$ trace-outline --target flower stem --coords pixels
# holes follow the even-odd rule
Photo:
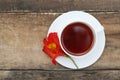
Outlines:
[[[71,60],[77,69],[78,69],[78,67],[76,63],[71,57],[67,55],[70,60],[71,58]]]

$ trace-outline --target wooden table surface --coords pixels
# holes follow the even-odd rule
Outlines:
[[[120,0],[0,0],[0,80],[120,80],[120,27]],[[52,23],[54,19],[63,13],[72,10],[80,10],[85,11],[95,16],[101,23],[104,27],[105,29],[106,40],[106,44],[105,49],[102,56],[101,57],[96,63],[89,67],[81,70],[71,70],[62,66],[58,64],[57,65],[53,65],[50,58],[42,52],[43,43],[42,42],[43,38],[46,37],[47,32],[51,23]]]

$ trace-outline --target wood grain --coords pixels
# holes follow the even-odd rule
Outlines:
[[[110,70],[112,71],[0,71],[0,80],[119,80],[120,78],[120,73],[119,69],[118,71],[114,70]]]
[[[120,0],[104,0],[106,1],[102,0],[0,0],[0,12],[64,12],[73,10],[77,10],[92,11],[120,11]]]
[[[56,17],[60,15],[59,13],[0,13],[0,69],[33,69],[58,70],[65,69],[63,70],[67,69],[59,65],[56,65],[56,66],[52,64],[50,58],[42,52],[43,43],[42,42],[43,38],[45,38],[49,27],[52,22]],[[119,44],[120,38],[120,13],[118,12],[102,12],[96,13],[98,12],[92,12],[91,14],[93,15],[101,22],[105,29],[106,37],[106,46],[102,56],[95,64],[87,68],[88,70],[101,69],[120,69],[120,55],[120,42]],[[72,73],[73,72],[69,73],[72,74]]]

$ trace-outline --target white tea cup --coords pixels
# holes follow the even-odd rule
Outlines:
[[[95,47],[96,43],[97,37],[96,37],[98,32],[102,31],[103,29],[102,25],[101,25],[97,19],[93,16],[85,12],[81,11],[71,11],[66,13],[65,13],[60,16],[59,15],[59,19],[63,19],[62,20],[58,20],[56,21],[60,21],[58,25],[60,27],[56,28],[59,29],[58,34],[59,39],[60,43],[60,45],[62,49],[65,53],[71,57],[78,58],[82,56],[89,55],[89,53],[90,53],[94,50],[96,46]],[[82,23],[88,26],[91,30],[93,34],[94,38],[94,40],[92,46],[89,50],[84,53],[78,53],[83,55],[77,55],[77,56],[73,54],[68,53],[71,51],[66,51],[65,47],[63,47],[63,44],[61,38],[62,34],[66,27],[69,27],[67,26],[73,23]],[[74,45],[74,42],[73,43]]]

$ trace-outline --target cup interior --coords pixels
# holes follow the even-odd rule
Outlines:
[[[81,56],[89,53],[89,51],[91,51],[96,41],[95,42],[96,38],[95,31],[89,24],[82,22],[74,22],[67,24],[63,29],[60,36],[60,43],[61,47],[65,53],[71,56]]]

